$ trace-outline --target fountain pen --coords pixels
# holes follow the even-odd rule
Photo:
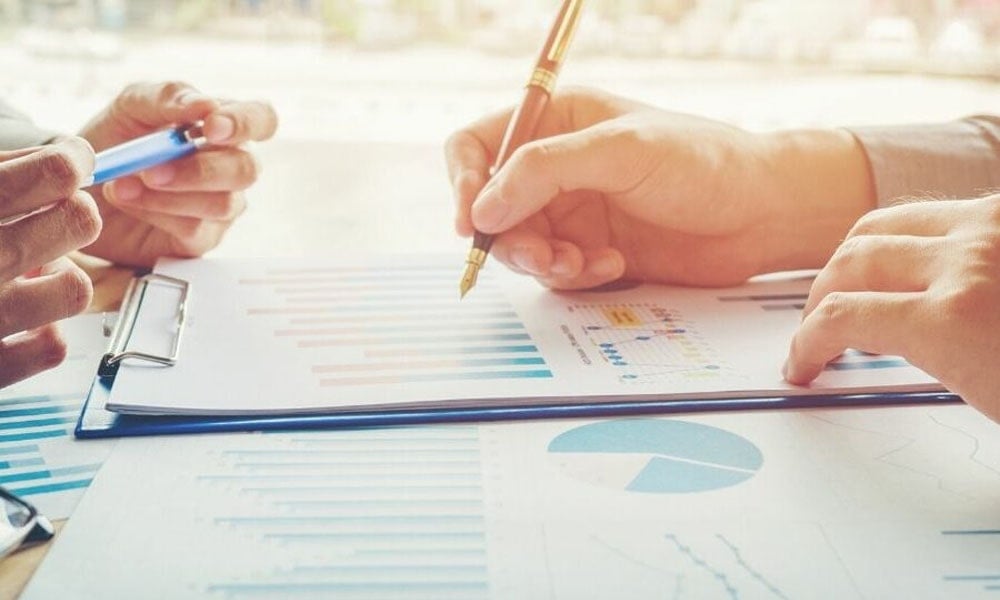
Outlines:
[[[538,123],[553,92],[559,71],[563,63],[582,11],[583,0],[564,0],[560,11],[551,29],[545,44],[537,60],[521,101],[511,116],[493,166],[489,172],[492,177],[519,147],[533,138]],[[475,286],[479,272],[484,265],[493,241],[493,236],[475,231],[473,245],[466,260],[466,267],[460,283],[460,292],[462,299]]]

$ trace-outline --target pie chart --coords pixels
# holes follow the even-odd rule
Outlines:
[[[565,431],[550,442],[548,452],[569,475],[596,485],[620,489],[630,492],[657,494],[679,494],[705,492],[734,486],[753,477],[763,465],[763,455],[757,447],[747,439],[723,429],[694,422],[670,419],[623,419],[591,423]]]

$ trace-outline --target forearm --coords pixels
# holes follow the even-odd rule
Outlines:
[[[769,168],[774,186],[773,213],[769,219],[775,229],[764,237],[771,246],[763,254],[772,258],[771,263],[763,265],[763,272],[818,268],[824,265],[858,218],[876,207],[876,194],[870,167],[863,149],[851,133],[845,130],[799,130],[765,134]]]

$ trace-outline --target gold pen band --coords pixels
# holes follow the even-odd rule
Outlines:
[[[550,95],[552,95],[554,91],[557,78],[556,74],[550,70],[540,67],[535,69],[528,84],[528,87],[534,86],[539,87],[546,91]]]
[[[480,268],[484,265],[487,258],[487,253],[482,249],[473,247],[469,252],[466,263],[473,264]]]

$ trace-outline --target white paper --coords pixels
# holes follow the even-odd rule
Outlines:
[[[359,431],[322,431],[151,438],[122,440],[25,592],[24,600],[56,598],[516,598],[520,599],[657,598],[947,598],[989,596],[1000,559],[1000,427],[963,405],[928,407],[712,414],[687,417],[423,427]]]
[[[339,265],[331,261],[308,264],[268,259],[171,261],[157,270],[192,282],[180,362],[169,369],[127,362],[120,372],[108,407],[124,412],[233,414],[262,412],[339,411],[407,406],[473,406],[487,404],[538,404],[576,397],[595,402],[658,398],[739,397],[851,392],[941,390],[937,381],[898,358],[849,353],[808,388],[789,386],[779,374],[811,281],[800,277],[721,290],[644,286],[621,291],[554,293],[501,268],[488,270],[466,300],[458,301],[455,260],[417,256],[389,262],[385,259]],[[162,319],[174,309],[142,310],[136,335],[167,331]]]
[[[112,448],[115,441],[107,440],[81,442],[73,438],[73,428],[96,373],[100,358],[107,347],[107,339],[102,336],[102,314],[88,314],[61,321],[60,326],[68,347],[67,359],[60,366],[19,383],[0,390],[0,484],[32,503],[49,519],[63,519],[68,517]]]

